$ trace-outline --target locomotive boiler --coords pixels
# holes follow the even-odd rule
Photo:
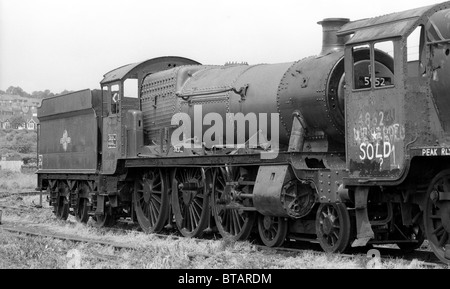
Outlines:
[[[343,150],[344,138],[344,73],[343,48],[347,37],[337,38],[336,33],[349,19],[326,19],[320,23],[323,27],[323,49],[318,56],[309,57],[296,62],[277,64],[209,66],[185,66],[149,75],[143,80],[141,97],[144,126],[148,127],[150,140],[158,142],[160,129],[171,125],[172,115],[177,112],[184,112],[193,120],[198,118],[202,121],[204,115],[212,112],[218,113],[225,122],[230,122],[226,114],[268,114],[267,123],[258,125],[258,131],[262,126],[267,139],[272,139],[270,117],[271,113],[279,113],[279,126],[273,128],[278,134],[275,138],[283,150],[287,150],[292,129],[293,119],[299,118],[306,149],[312,151]],[[206,142],[207,147],[228,143],[232,144],[246,141],[252,136],[247,129],[244,134],[237,135],[236,127],[233,134],[234,139],[226,141],[226,129],[212,143]],[[197,137],[201,142],[202,134],[194,135],[194,129],[189,137]],[[201,107],[200,115],[193,112],[196,105]],[[206,132],[209,127],[205,126],[200,131]],[[296,149],[303,150],[303,146]]]
[[[285,240],[318,241],[326,252],[341,252],[350,246],[393,243],[405,251],[417,249],[427,238],[437,256],[448,264],[450,259],[450,213],[448,149],[448,75],[450,2],[357,21],[341,18],[327,18],[320,22],[323,32],[322,49],[318,55],[287,63],[250,65],[246,64],[203,65],[189,58],[166,56],[124,66],[108,72],[100,83],[101,90],[85,90],[44,100],[38,112],[40,123],[38,147],[40,164],[38,175],[38,186],[48,191],[56,216],[65,220],[70,213],[83,223],[92,217],[98,226],[107,226],[122,218],[129,218],[149,233],[175,229],[185,237],[199,237],[204,234],[217,232],[226,237],[244,241],[255,231],[266,246],[281,246]]]

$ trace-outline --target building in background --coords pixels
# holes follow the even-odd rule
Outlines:
[[[3,94],[5,95],[0,95],[0,129],[7,129],[30,130],[36,130],[38,122],[37,115],[37,107],[39,107],[41,103],[41,99],[23,97],[16,95]]]

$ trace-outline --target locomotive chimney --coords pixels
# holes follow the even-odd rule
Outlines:
[[[341,37],[337,37],[337,31],[344,25],[350,21],[348,18],[327,18],[322,21],[318,22],[319,25],[322,25],[323,29],[323,39],[322,50],[319,56],[322,56],[330,53],[336,51],[343,49],[345,43],[349,38],[349,36]]]

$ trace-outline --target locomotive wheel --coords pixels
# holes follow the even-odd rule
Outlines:
[[[69,213],[69,203],[66,197],[62,196],[59,196],[57,200],[55,215],[56,215],[57,219],[63,220],[67,220]]]
[[[423,243],[425,239],[425,235],[423,225],[423,213],[418,207],[416,214],[413,220],[415,220],[412,226],[408,227],[404,226],[401,222],[401,218],[396,226],[401,231],[403,236],[407,236],[410,240],[414,240],[416,242],[400,242],[396,244],[402,251],[406,253],[410,253],[419,248]]]
[[[135,181],[134,194],[133,203],[134,201],[134,209],[139,224],[143,231],[147,233],[157,232],[161,231],[168,217],[169,207],[169,202],[166,181],[160,169],[154,169],[147,172],[140,178]]]
[[[103,214],[95,214],[93,218],[94,218],[95,222],[95,226],[99,228],[106,227],[110,227],[115,225],[116,221],[116,216],[113,209],[109,204],[109,202],[108,197],[105,197],[104,201],[103,199],[104,205],[104,210]],[[97,201],[97,207],[98,205],[98,199]]]
[[[75,216],[77,221],[83,223],[87,223],[89,216],[88,212],[89,208],[88,206],[89,200],[86,198],[79,198],[78,201],[77,207],[75,211]]]
[[[96,215],[95,219],[96,221],[95,226],[99,228],[106,227],[110,227],[114,225],[116,220],[114,215],[108,212],[103,213],[105,214],[100,215]]]
[[[84,197],[78,197],[77,207],[75,209],[75,216],[77,221],[82,223],[86,223],[89,219],[89,199]],[[87,184],[83,182],[80,186],[79,191],[79,195],[84,195],[88,194],[90,190],[88,185]]]
[[[172,207],[175,217],[177,227],[183,236],[188,237],[199,237],[203,234],[206,227],[207,227],[210,216],[209,199],[209,186],[206,178],[206,174],[204,168],[189,168],[187,169],[177,169],[173,172],[172,195]]]
[[[233,240],[244,240],[248,238],[250,234],[256,218],[256,212],[237,210],[239,209],[225,209],[222,205],[232,200],[232,194],[238,185],[227,185],[226,182],[237,182],[241,177],[240,169],[233,167],[227,167],[229,168],[216,170],[213,180],[212,209],[216,225],[222,237],[226,238],[230,238]]]
[[[262,241],[266,246],[271,247],[277,247],[281,246],[284,242],[286,238],[287,233],[288,225],[286,218],[280,217],[275,217],[269,216],[259,215],[258,220],[258,230]]]
[[[350,219],[346,206],[341,203],[321,203],[317,211],[316,218],[316,231],[318,240],[322,248],[325,252],[340,253],[346,249],[350,243],[351,226]]]
[[[450,246],[450,201],[447,200],[439,201],[440,193],[450,194],[450,170],[444,170],[435,176],[429,185],[426,196],[425,204],[424,217],[425,233],[431,247],[437,257],[446,264],[450,264],[450,252],[446,252]]]
[[[64,182],[60,182],[58,185],[57,189],[58,191],[57,196],[57,200],[55,206],[55,214],[58,220],[67,220],[69,213],[69,202],[67,197],[68,193],[68,189],[69,190],[67,186]]]

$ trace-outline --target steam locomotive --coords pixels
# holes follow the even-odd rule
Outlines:
[[[450,114],[450,62],[450,2],[352,22],[344,18],[328,18],[318,23],[323,26],[323,45],[319,55],[288,63],[249,65],[245,63],[229,63],[223,66],[203,65],[191,59],[173,56],[156,58],[118,68],[105,74],[98,90],[85,90],[45,99],[38,111],[39,125],[38,154],[39,161],[38,188],[47,191],[57,219],[66,220],[71,213],[79,222],[87,222],[91,216],[98,226],[109,226],[122,217],[138,222],[143,231],[151,233],[175,228],[185,237],[198,237],[213,232],[238,240],[245,240],[256,231],[266,246],[281,246],[285,240],[318,241],[326,252],[342,252],[349,247],[391,243],[406,251],[415,250],[426,238],[438,258],[450,264]]]

